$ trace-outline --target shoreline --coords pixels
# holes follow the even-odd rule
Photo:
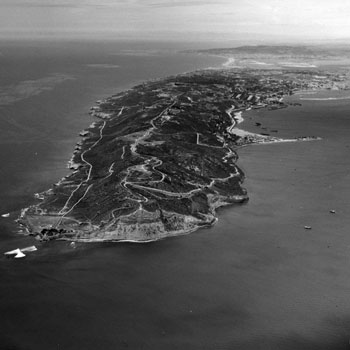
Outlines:
[[[63,238],[57,238],[57,240],[61,240],[73,242],[92,243],[110,242],[119,243],[137,243],[142,244],[155,242],[169,237],[182,236],[190,234],[204,227],[209,228],[216,224],[218,220],[217,213],[218,208],[230,206],[236,203],[242,203],[248,201],[249,197],[246,195],[241,197],[233,202],[222,201],[217,205],[212,205],[211,210],[212,220],[199,224],[191,228],[183,228],[173,232],[165,231],[152,239],[136,239],[114,238],[110,239],[102,238],[73,238],[69,237]],[[228,129],[229,132],[235,135],[248,135],[256,138],[256,141],[241,145],[237,145],[237,149],[251,145],[256,145],[289,142],[298,142],[298,139],[283,139],[271,137],[249,132],[241,129],[238,129],[237,126],[244,121],[243,114],[244,111],[250,110],[250,106],[246,109],[235,112],[233,107],[226,111],[231,118],[232,124]],[[102,116],[98,110],[98,106],[106,100],[100,100],[89,110],[91,110],[90,114],[94,117],[98,118],[104,122],[112,116],[112,114],[102,113]],[[73,162],[74,154],[66,166],[71,169],[76,165],[80,165]],[[52,189],[50,189],[39,194],[35,194],[36,199],[44,200],[44,194]],[[29,207],[23,209],[19,220],[24,218]],[[94,122],[88,127],[99,129],[99,122]],[[70,217],[65,215],[59,217],[60,222],[63,218],[69,220],[75,220],[74,217]],[[233,151],[234,159],[236,164],[239,158],[237,151]],[[84,140],[86,129],[83,129],[79,134]],[[229,152],[224,158],[229,158],[233,155]],[[66,179],[65,175],[57,184],[59,184]],[[27,234],[31,235],[30,230],[25,226]],[[245,176],[242,170],[240,170],[242,175],[243,175],[242,182],[243,183]],[[78,142],[77,145],[81,145],[84,143]],[[176,213],[169,213],[172,215],[176,215]],[[192,218],[190,215],[188,218]]]
[[[323,139],[319,137],[301,137],[290,139],[279,138],[271,136],[267,136],[237,128],[237,125],[245,121],[242,116],[244,111],[250,110],[250,108],[243,111],[235,112],[232,118],[235,121],[230,132],[243,138],[249,136],[256,139],[256,141],[250,142],[246,144],[239,145],[239,147],[244,147],[252,145],[259,145],[279,143],[301,142],[312,141],[318,141]],[[233,109],[231,112],[235,110]]]
[[[82,165],[74,159],[78,154],[82,162],[88,165],[88,174],[73,191],[60,211],[53,215],[42,211],[39,204],[23,209],[18,222],[23,224],[28,234],[34,234],[42,240],[50,240],[52,236],[47,236],[45,232],[42,236],[28,218],[27,212],[34,209],[34,214],[42,217],[50,223],[49,228],[42,230],[57,232],[52,235],[53,238],[62,240],[89,242],[125,242],[134,243],[153,242],[168,237],[188,234],[205,226],[210,228],[217,220],[217,208],[243,202],[249,199],[242,186],[243,195],[218,194],[209,200],[209,211],[210,221],[203,216],[199,219],[189,215],[179,214],[175,212],[167,212],[168,217],[175,217],[176,229],[166,229],[159,214],[151,212],[147,213],[152,218],[149,224],[133,225],[122,219],[134,220],[142,210],[137,210],[127,215],[120,216],[121,227],[118,223],[115,229],[109,230],[110,225],[105,228],[99,228],[91,223],[77,236],[67,233],[67,237],[60,237],[60,232],[55,228],[69,226],[69,222],[80,222],[73,217],[67,215],[82,201],[92,185],[88,186],[78,201],[68,210],[68,203],[75,193],[84,184],[88,183],[93,168],[92,164],[84,159],[84,155],[98,144],[103,138],[103,129],[112,117],[118,117],[123,114],[125,106],[121,107],[119,111],[107,112],[102,106],[123,98],[141,87],[138,85],[132,88],[98,101],[90,109],[89,114],[100,121],[94,121],[87,129],[83,129],[79,134],[81,139],[77,144],[68,165],[73,172],[60,180],[53,186],[60,186],[72,175],[76,173]],[[197,131],[197,145],[208,147],[215,147],[228,150],[222,160],[225,164],[233,156],[237,173],[231,174],[225,178],[212,179],[209,189],[217,180],[225,182],[235,176],[239,176],[242,184],[246,175],[236,165],[238,158],[237,149],[249,145],[318,140],[320,138],[310,137],[305,137],[293,139],[283,139],[249,132],[236,127],[244,121],[243,112],[252,109],[250,102],[245,107],[236,109],[234,104],[225,111],[232,123],[227,128],[227,133],[240,140],[236,142],[233,150],[224,140],[221,147],[207,145],[199,142],[199,135]],[[138,136],[130,147],[131,151],[137,154],[136,149],[139,143],[148,137],[155,126],[153,121],[155,117],[150,123],[151,127],[143,132],[143,136]],[[146,86],[152,83],[161,83],[170,81],[171,77],[148,80],[142,86]],[[43,201],[54,189],[50,189],[34,196]],[[92,136],[100,136],[92,145],[86,144]],[[125,238],[124,235],[135,235],[135,229],[139,235],[137,239]],[[109,169],[109,176],[113,175],[113,163]],[[141,189],[148,188],[136,183],[135,187]],[[191,192],[201,191],[204,187],[200,186]],[[151,233],[155,237],[151,239],[144,238]],[[166,195],[166,191],[153,189],[155,190]],[[94,238],[85,238],[84,235],[92,235]],[[123,160],[125,152],[125,145],[121,159]],[[177,76],[185,76],[189,73],[185,73]],[[141,166],[142,170],[146,171],[145,166]],[[125,182],[125,186],[133,182]],[[278,103],[282,103],[283,96]],[[261,107],[268,107],[267,103]],[[174,102],[167,109],[172,107]]]

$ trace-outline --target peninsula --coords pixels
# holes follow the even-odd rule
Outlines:
[[[38,203],[23,210],[18,221],[32,235],[41,240],[62,239],[77,241],[120,241],[147,242],[175,235],[186,234],[204,226],[212,225],[216,220],[216,209],[222,206],[245,202],[249,199],[242,185],[245,176],[236,164],[237,148],[247,144],[283,141],[269,135],[247,133],[237,128],[242,112],[247,109],[258,108],[278,109],[288,107],[282,97],[302,89],[327,89],[343,87],[344,76],[338,73],[320,72],[316,70],[280,69],[209,69],[144,83],[129,90],[110,97],[91,108],[91,114],[98,119],[80,134],[82,140],[77,143],[68,167],[73,171],[47,191],[37,195]]]

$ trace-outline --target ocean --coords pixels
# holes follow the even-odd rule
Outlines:
[[[350,100],[300,100],[301,95],[290,97],[303,105],[275,111],[253,111],[242,114],[245,120],[240,127],[250,131],[261,132],[256,122],[261,123],[264,131],[277,130],[276,137],[321,136],[320,141],[247,146],[239,150],[239,165],[246,174],[245,186],[250,198],[249,203],[220,209],[218,223],[211,228],[149,244],[77,244],[74,249],[66,242],[51,242],[42,244],[17,233],[13,222],[19,210],[34,202],[33,194],[47,189],[67,173],[66,164],[71,155],[80,130],[93,122],[87,113],[95,101],[131,87],[142,81],[224,63],[220,58],[177,53],[183,46],[154,43],[71,43],[3,42],[0,47],[0,133],[1,184],[0,213],[10,213],[10,218],[0,218],[0,246],[3,251],[35,244],[40,249],[17,261],[0,256],[0,349],[163,349],[291,349],[348,349],[350,333],[350,280],[347,275],[350,268],[350,211],[349,194],[350,160],[349,156]]]

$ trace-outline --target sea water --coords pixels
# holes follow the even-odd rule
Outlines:
[[[239,150],[239,165],[246,173],[245,185],[251,200],[247,204],[234,206],[220,210],[218,223],[213,228],[200,230],[188,236],[177,237],[149,244],[77,244],[74,248],[67,242],[36,243],[39,249],[21,260],[0,259],[0,348],[11,349],[275,349],[347,349],[349,334],[350,249],[349,164],[349,100],[335,101],[303,101],[303,105],[271,112],[261,111],[243,114],[246,121],[239,126],[258,133],[256,122],[284,137],[321,136],[321,141],[248,146]],[[180,55],[152,47],[137,46],[130,50],[130,44],[65,46],[61,44],[34,44],[24,46],[4,45],[0,51],[3,97],[1,108],[1,211],[11,213],[10,218],[0,218],[0,244],[3,251],[33,244],[33,240],[16,234],[13,214],[33,201],[33,193],[45,190],[66,173],[65,164],[70,157],[79,130],[90,124],[87,112],[95,100],[112,94],[143,80],[214,65],[213,58]],[[312,226],[312,230],[305,231],[304,225]]]

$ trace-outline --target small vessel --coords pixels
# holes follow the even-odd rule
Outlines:
[[[6,218],[10,216],[10,213],[4,213],[6,214],[3,214],[0,216]]]
[[[37,250],[36,246],[28,246],[30,247],[21,248],[20,250],[23,252],[30,252],[37,251]]]
[[[25,254],[23,253],[22,252],[18,247],[17,249],[10,251],[4,253],[4,254],[9,256],[10,255],[15,255],[14,258],[20,258],[25,257]]]
[[[19,248],[3,253],[8,256],[14,255],[14,258],[22,258],[26,256],[23,252],[32,252],[37,250],[38,249],[34,246],[30,246],[21,249]]]
[[[304,229],[311,230],[313,228],[310,226],[304,226]]]
[[[21,250],[19,250],[19,252],[13,257],[17,259],[18,258],[22,258],[26,256],[24,253],[23,254]]]
[[[330,213],[335,214],[336,212],[336,211],[332,209],[331,211],[330,209]]]

